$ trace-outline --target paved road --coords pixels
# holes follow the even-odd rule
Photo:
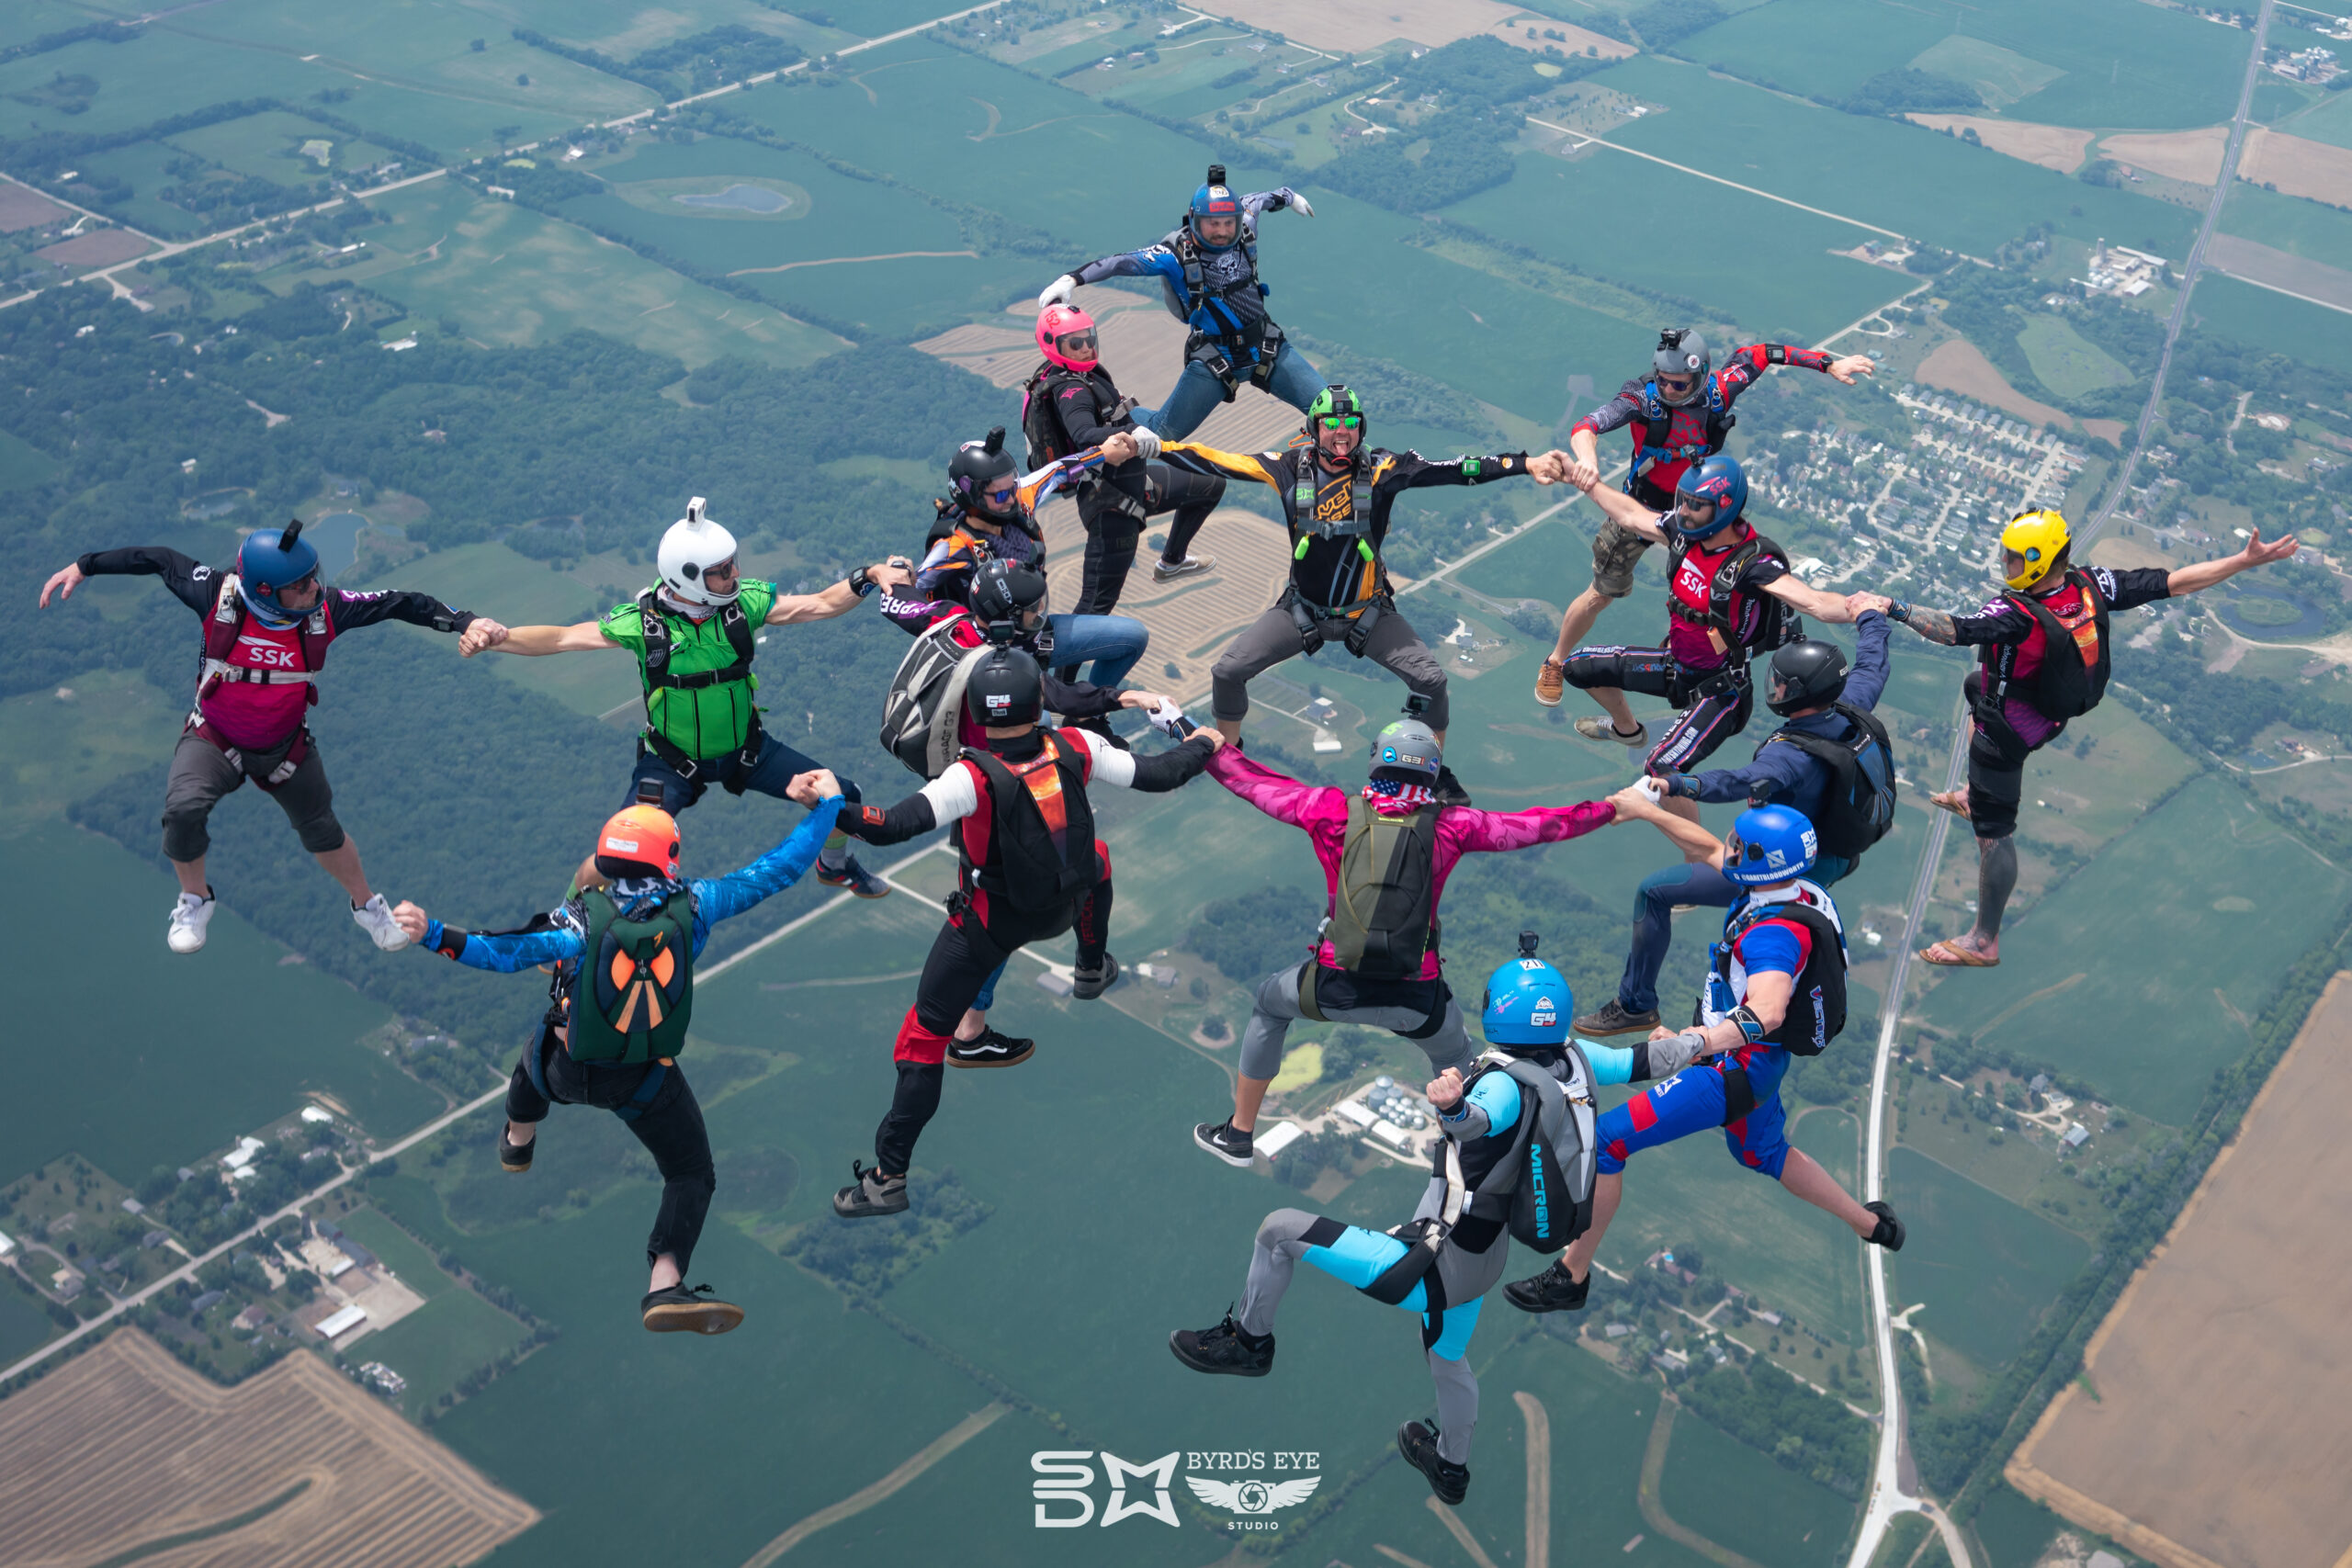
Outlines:
[[[1865,1248],[1883,1407],[1871,1493],[1849,1568],[1867,1568],[1894,1517],[1903,1512],[1926,1511],[1942,1532],[1955,1568],[1973,1568],[1960,1535],[1939,1510],[1918,1495],[1906,1446],[1887,1281],[1887,1255],[1880,1248]],[[2221,175],[2200,230],[2181,271],[2181,284],[2149,397],[2129,451],[2105,502],[2075,536],[2086,551],[2128,491],[2130,479],[2158,413],[2177,339],[2185,323],[2196,277],[2234,178],[2275,0],[2262,0]],[[1919,927],[1953,818],[1943,811],[1931,811],[1934,819],[1907,912],[1905,929],[1883,997],[1866,1150],[1866,1198],[1883,1194],[1891,1053]],[[1963,721],[1958,727],[1943,787],[1954,788],[1963,776],[1968,728]]]

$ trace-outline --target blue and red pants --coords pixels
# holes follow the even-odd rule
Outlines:
[[[1598,1170],[1602,1174],[1618,1174],[1633,1153],[1716,1128],[1722,1129],[1729,1151],[1743,1166],[1778,1180],[1790,1150],[1785,1134],[1785,1112],[1777,1092],[1786,1054],[1773,1050],[1768,1054],[1780,1061],[1756,1061],[1745,1068],[1736,1062],[1695,1065],[1600,1116],[1597,1122]],[[1745,1073],[1755,1098],[1740,1091],[1728,1075]],[[1735,1117],[1729,1113],[1744,1104],[1745,1112]]]

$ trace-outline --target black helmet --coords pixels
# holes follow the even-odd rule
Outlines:
[[[1702,334],[1694,329],[1669,328],[1662,330],[1653,360],[1653,375],[1688,376],[1696,380],[1704,377],[1711,367],[1710,349]]]
[[[1005,641],[1018,637],[1026,628],[1021,624],[1024,613],[1043,610],[1048,585],[1043,574],[1029,567],[992,558],[978,566],[969,588],[968,604],[975,620],[987,629],[992,640]]]
[[[986,505],[984,494],[990,482],[1007,476],[1017,476],[1018,467],[1012,456],[1003,450],[1006,433],[1004,427],[993,427],[983,441],[964,443],[948,464],[948,477],[954,500],[967,510],[993,519],[1011,518],[1018,513],[1017,503],[1012,511],[999,512]]]
[[[1013,727],[1036,722],[1043,711],[1042,676],[1038,663],[1030,654],[1017,648],[999,647],[990,650],[971,672],[965,687],[966,709],[974,721],[985,727]]]
[[[1829,642],[1809,638],[1781,647],[1771,660],[1767,707],[1777,716],[1787,716],[1800,710],[1824,706],[1837,700],[1845,687],[1848,662],[1842,649]]]

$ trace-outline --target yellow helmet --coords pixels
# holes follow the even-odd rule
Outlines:
[[[2044,509],[2019,513],[2005,527],[2000,541],[2003,551],[2019,556],[2026,563],[2024,570],[2015,577],[2004,577],[2009,588],[2022,591],[2030,589],[2045,578],[2065,550],[2071,538],[2067,523],[2058,511]]]

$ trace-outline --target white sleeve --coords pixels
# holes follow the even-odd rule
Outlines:
[[[938,779],[927,784],[919,793],[933,805],[936,825],[943,827],[974,813],[978,808],[978,797],[969,767],[959,761]]]
[[[1131,753],[1108,745],[1097,744],[1091,739],[1086,741],[1091,759],[1091,783],[1099,783],[1120,788],[1131,788],[1136,775],[1136,762]]]

